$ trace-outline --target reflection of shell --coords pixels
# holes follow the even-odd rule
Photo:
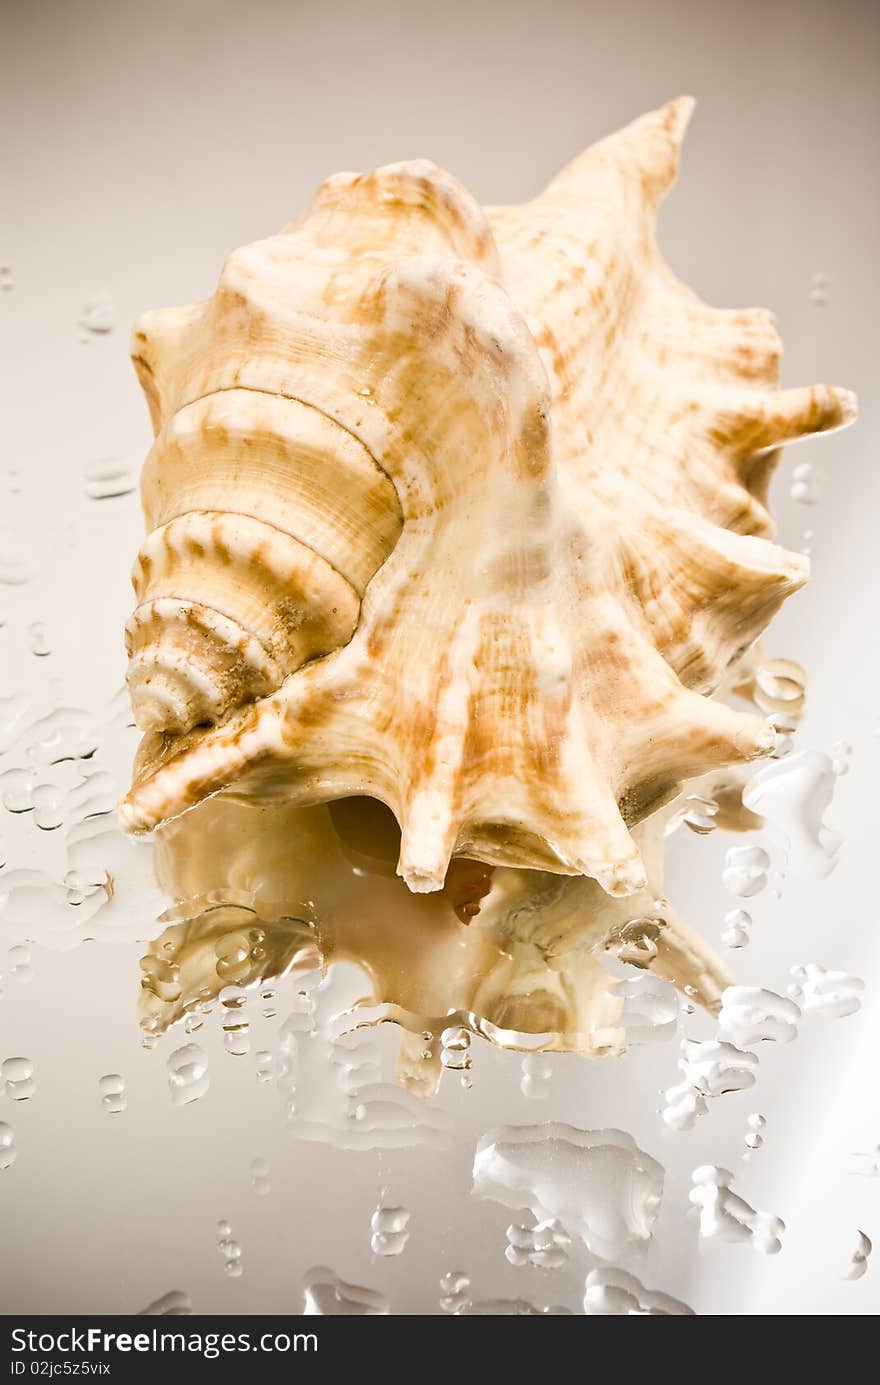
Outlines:
[[[484,212],[452,178],[422,161],[329,179],[304,215],[275,237],[232,254],[208,303],[147,315],[135,334],[135,357],[158,431],[142,484],[150,534],[135,571],[139,606],[129,625],[132,701],[148,737],[122,818],[131,830],[147,829],[219,790],[304,804],[363,794],[385,801],[403,828],[398,870],[416,892],[441,888],[452,855],[596,878],[610,894],[640,891],[646,875],[628,828],[673,794],[682,779],[766,753],[773,742],[768,724],[705,697],[808,571],[805,560],[768,543],[767,486],[778,444],[851,421],[853,397],[832,387],[777,390],[778,340],[767,312],[711,310],[675,280],[655,249],[655,210],[676,174],[679,145],[692,103],[681,99],[588,150],[530,204]]]
[[[394,876],[395,825],[384,821],[385,810],[366,799],[342,821],[324,806],[307,809],[281,804],[260,809],[219,796],[164,827],[157,835],[156,864],[162,890],[178,902],[170,923],[143,960],[142,1014],[164,1031],[230,983],[246,986],[340,961],[358,964],[367,981],[365,1000],[375,1017],[397,1021],[416,1041],[402,1049],[402,1071],[409,1086],[418,1087],[439,1076],[439,1034],[452,1023],[462,1023],[504,1046],[533,1048],[539,1035],[542,1047],[597,1053],[620,1050],[627,1040],[627,1017],[617,983],[605,965],[606,953],[637,962],[688,991],[692,998],[716,1010],[727,979],[708,948],[695,938],[660,896],[663,813],[635,829],[651,876],[650,890],[632,900],[610,899],[593,880],[504,868],[493,872],[490,887],[476,862],[461,861],[440,893],[416,897]],[[473,896],[475,881],[483,898],[477,916],[463,912],[460,900]],[[651,939],[643,958],[638,943]]]

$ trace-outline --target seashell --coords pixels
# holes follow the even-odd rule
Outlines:
[[[135,357],[157,435],[142,478],[148,537],[134,572],[139,605],[128,627],[132,703],[146,736],[120,817],[128,830],[145,831],[218,792],[303,806],[364,794],[386,803],[402,828],[398,871],[414,892],[440,890],[453,857],[596,879],[610,895],[640,892],[647,876],[630,828],[673,797],[683,780],[769,753],[773,726],[709,696],[809,571],[805,558],[774,546],[766,491],[781,444],[853,421],[854,396],[831,386],[778,389],[779,344],[770,313],[710,309],[672,276],[655,245],[656,209],[673,180],[692,102],[684,97],[593,146],[527,205],[483,210],[453,178],[421,160],[328,179],[304,214],[275,236],[232,254],[208,302],[146,315],[135,332]]]

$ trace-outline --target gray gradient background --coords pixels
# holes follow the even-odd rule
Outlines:
[[[859,1226],[880,1243],[880,1181],[849,1177],[846,1156],[880,1142],[876,1057],[880,977],[876,897],[877,449],[876,372],[880,9],[866,0],[707,0],[461,4],[184,0],[3,3],[0,261],[14,267],[16,288],[0,300],[3,408],[1,470],[20,468],[21,491],[0,491],[0,521],[26,534],[39,570],[33,583],[0,594],[8,622],[0,632],[0,695],[23,689],[89,708],[102,704],[123,679],[121,629],[130,605],[128,570],[141,533],[136,496],[98,505],[83,498],[83,470],[102,455],[137,460],[149,445],[148,417],[126,357],[127,326],[143,309],[209,295],[227,251],[282,226],[327,174],[413,156],[432,157],[487,203],[524,199],[590,141],[684,90],[699,98],[678,186],[661,214],[661,243],[675,271],[713,304],[771,306],[786,342],[785,383],[831,380],[860,391],[863,419],[855,431],[786,454],[775,492],[781,540],[796,548],[813,527],[814,582],[779,619],[769,648],[806,663],[812,681],[803,745],[823,749],[842,736],[855,746],[830,819],[848,838],[839,870],[824,884],[788,881],[782,902],[759,898],[752,946],[731,958],[738,979],[783,990],[791,964],[813,959],[863,975],[869,987],[859,1016],[809,1028],[792,1047],[763,1056],[759,1092],[728,1098],[691,1135],[667,1136],[656,1113],[659,1089],[675,1081],[674,1044],[601,1065],[560,1059],[550,1103],[526,1109],[517,1096],[518,1061],[479,1047],[473,1093],[442,1093],[460,1132],[452,1152],[353,1155],[290,1143],[279,1102],[236,1062],[217,1056],[210,1096],[182,1112],[170,1108],[162,1052],[142,1052],[133,1020],[138,945],[37,953],[35,982],[0,999],[0,1056],[25,1052],[38,1063],[39,1094],[14,1112],[0,1096],[0,1118],[15,1122],[20,1153],[16,1167],[0,1176],[0,1311],[134,1311],[172,1287],[188,1290],[198,1311],[299,1312],[303,1269],[327,1262],[345,1278],[385,1289],[396,1312],[436,1312],[440,1273],[467,1268],[478,1292],[579,1305],[585,1261],[561,1275],[515,1270],[502,1260],[507,1213],[468,1197],[472,1140],[488,1122],[554,1117],[592,1128],[621,1125],[668,1168],[667,1191],[655,1243],[634,1272],[708,1313],[874,1313],[880,1301],[880,1263],[856,1284],[841,1281]],[[695,1227],[683,1220],[690,1169],[702,1161],[736,1164],[743,1193],[789,1223],[784,1253],[770,1262],[741,1245],[698,1251]],[[723,842],[674,838],[669,896],[714,939],[729,902],[718,883]],[[367,1223],[381,1182],[413,1211],[411,1244],[399,1262],[373,1263]],[[106,286],[115,295],[119,329],[83,348],[75,324],[87,297]],[[791,466],[814,458],[827,472],[821,505],[809,512],[787,496]],[[109,1070],[129,1076],[130,1109],[111,1123],[98,1109],[96,1075]],[[245,1277],[225,1280],[213,1226],[226,1215],[245,1248]],[[767,1145],[749,1166],[739,1163],[746,1113],[759,1109],[768,1117]],[[120,937],[130,939],[153,907],[129,885]],[[273,1196],[254,1198],[247,1166],[259,1154],[273,1165]],[[32,658],[26,627],[39,618],[50,628],[51,658]],[[832,276],[832,303],[819,311],[807,299],[818,271]]]

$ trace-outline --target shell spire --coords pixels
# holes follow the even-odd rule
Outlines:
[[[148,830],[214,793],[306,804],[365,794],[389,805],[401,828],[399,872],[414,892],[440,889],[452,856],[595,878],[611,895],[639,892],[646,878],[630,828],[673,796],[683,779],[769,753],[773,728],[710,699],[730,666],[807,576],[806,561],[773,545],[765,492],[777,447],[795,438],[845,425],[855,415],[852,395],[832,387],[778,389],[779,342],[769,313],[710,309],[672,276],[655,247],[655,208],[676,176],[679,146],[692,103],[684,97],[588,150],[529,204],[483,211],[450,176],[421,161],[329,179],[305,213],[277,236],[231,255],[212,300],[148,318],[135,337],[158,434],[142,482],[149,536],[135,571],[139,605],[129,626],[132,702],[147,736],[121,816],[129,830]]]

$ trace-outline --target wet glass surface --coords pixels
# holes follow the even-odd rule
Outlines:
[[[689,4],[642,74],[583,93],[584,13],[561,4],[552,35],[532,36],[516,4],[493,17],[497,63],[458,98],[454,123],[441,91],[412,102],[418,24],[381,9],[368,85],[395,92],[352,132],[350,80],[362,71],[356,15],[341,34],[316,12],[296,36],[304,90],[288,92],[293,18],[282,19],[277,46],[245,33],[265,82],[257,95],[241,86],[233,6],[220,5],[211,78],[191,75],[198,16],[181,19],[166,53],[171,5],[154,6],[143,47],[131,45],[126,7],[97,5],[74,39],[62,6],[46,6],[49,30],[16,15],[11,219],[0,249],[0,322],[7,394],[0,485],[0,1307],[5,1313],[873,1313],[871,1239],[880,1234],[880,1128],[874,1059],[879,1011],[876,927],[877,648],[875,634],[876,425],[870,397],[877,199],[856,156],[876,123],[858,61],[877,31],[866,7],[812,7],[786,76],[748,11],[730,41],[765,94],[743,105],[730,80],[714,82],[715,36]],[[654,870],[638,900],[609,900],[592,882],[535,881],[458,862],[440,894],[412,896],[395,874],[396,828],[375,805],[258,808],[215,798],[143,842],[123,836],[114,817],[138,742],[123,686],[129,569],[142,537],[137,480],[150,429],[127,358],[128,326],[144,308],[210,293],[226,251],[289,220],[325,174],[428,151],[487,201],[525,197],[578,148],[687,81],[702,101],[683,176],[661,228],[674,267],[711,302],[773,306],[787,346],[787,382],[828,378],[862,391],[864,418],[855,431],[785,453],[773,489],[781,543],[812,554],[815,578],[773,625],[739,693],[778,722],[777,756],[755,772],[697,782],[645,833]],[[591,39],[590,72],[602,72],[626,42],[626,6]],[[512,135],[511,71],[537,115]],[[235,144],[214,79],[225,72],[239,102]],[[451,64],[468,41],[458,17],[436,41]],[[768,128],[789,176],[781,188],[765,170]],[[834,198],[817,189],[815,169],[835,166]],[[128,97],[151,86],[162,120]],[[817,113],[814,90],[829,79],[841,88]],[[490,96],[503,107],[473,144]],[[687,35],[694,67],[676,61]]]

